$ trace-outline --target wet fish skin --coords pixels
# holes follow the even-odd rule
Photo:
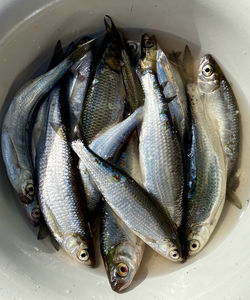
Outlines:
[[[115,43],[109,42],[101,60],[95,72],[94,78],[89,87],[84,101],[81,120],[81,133],[87,142],[90,144],[98,133],[108,127],[122,120],[125,102],[125,94],[121,70],[121,52],[119,47]]]
[[[93,151],[99,156],[106,160],[111,160],[120,149],[136,126],[140,122],[142,115],[143,108],[141,106],[131,115],[121,122],[98,134],[89,146],[89,148]],[[93,213],[97,210],[98,205],[101,198],[101,195],[91,177],[88,173],[83,161],[79,160],[79,168],[84,188],[88,210]]]
[[[39,186],[39,201],[42,212],[46,222],[55,239],[64,250],[72,257],[76,260],[88,266],[93,266],[95,261],[94,258],[94,251],[92,238],[85,208],[82,199],[82,195],[78,181],[79,176],[72,157],[72,152],[67,140],[67,131],[63,123],[62,110],[60,99],[60,87],[56,86],[50,93],[49,106],[49,111],[47,125],[42,135],[36,164],[37,166],[37,175]],[[41,145],[43,141],[43,148]]]
[[[195,167],[196,179],[195,185],[189,193],[189,198],[187,204],[187,212],[185,222],[185,230],[187,249],[189,255],[195,255],[201,251],[207,243],[219,219],[225,202],[226,184],[226,167],[222,145],[219,136],[216,131],[212,121],[207,113],[206,107],[200,96],[196,84],[188,84],[188,92],[190,99],[190,103],[193,120],[193,147],[193,154],[195,155],[196,163]],[[195,166],[191,165],[192,169]]]
[[[144,50],[145,56],[141,61],[142,74],[141,79],[145,95],[144,115],[141,127],[139,147],[140,159],[140,163],[143,179],[143,183],[148,192],[155,197],[159,204],[163,207],[165,214],[171,218],[178,228],[181,226],[183,213],[183,198],[184,178],[182,150],[178,135],[172,124],[172,121],[166,100],[162,94],[159,86],[156,73],[157,55],[157,44],[155,38],[144,35],[142,43],[146,46]]]
[[[93,61],[93,56],[91,44],[86,46],[86,53],[71,67],[70,72],[67,83],[69,91],[68,99],[69,111],[69,126],[70,136],[72,140],[76,134],[78,123],[79,125],[80,120],[83,103],[86,94],[89,81],[90,77],[90,73]],[[87,42],[89,40],[86,38],[79,42],[76,47],[78,47],[83,43]]]
[[[114,213],[108,204],[104,200],[101,218],[101,224],[100,243],[101,251],[106,270],[109,280],[111,286],[114,291],[120,292],[129,287],[139,267],[143,255],[145,243],[135,235]]]
[[[135,234],[156,251],[165,257],[176,262],[183,261],[181,245],[179,240],[177,231],[175,227],[162,211],[162,208],[156,205],[155,201],[129,176],[111,164],[97,156],[90,150],[87,149],[80,140],[72,142],[72,148],[84,162],[92,178],[95,182],[107,202],[114,211]]]
[[[157,52],[157,75],[159,83],[163,90],[163,93],[166,99],[171,99],[168,101],[168,105],[173,123],[174,127],[177,129],[180,136],[182,145],[186,146],[189,124],[189,120],[187,102],[185,88],[182,79],[176,66],[169,61],[165,53],[159,48]]]
[[[137,108],[143,105],[144,99],[144,95],[142,87],[139,79],[133,67],[131,62],[131,58],[129,57],[125,42],[122,34],[117,28],[111,18],[111,17],[106,15],[104,19],[105,27],[106,25],[106,30],[111,39],[120,47],[121,51],[121,68],[124,85],[126,93],[126,100],[128,104],[130,112],[134,112]]]
[[[229,179],[234,176],[237,170],[237,163],[239,154],[240,138],[240,118],[239,109],[234,95],[232,90],[221,69],[214,59],[211,55],[206,55],[201,58],[198,73],[198,80],[197,78],[199,92],[204,100],[210,117],[215,125],[216,129],[219,133],[222,143],[227,163],[227,172]]]
[[[5,164],[8,177],[20,200],[23,203],[31,222],[35,224],[39,222],[39,218],[34,218],[33,214],[30,214],[29,203],[35,202],[32,206],[36,207],[37,203],[37,192],[34,180],[34,174],[32,166],[32,159],[29,142],[30,141],[29,130],[33,113],[36,106],[45,93],[49,91],[54,84],[62,77],[84,51],[84,47],[82,46],[70,55],[58,65],[51,70],[35,79],[30,81],[18,91],[12,100],[4,119],[1,138],[2,154]]]
[[[117,217],[105,200],[102,203],[101,227],[100,234],[100,245],[101,251],[109,281],[113,290],[120,292],[129,287],[140,265],[144,251],[144,242],[139,238],[126,226],[122,220]],[[132,178],[140,180],[140,172],[138,150],[138,139],[137,132],[134,131],[127,142],[126,146],[117,164],[120,167],[129,174]]]

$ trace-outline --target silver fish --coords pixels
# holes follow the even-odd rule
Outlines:
[[[122,120],[125,102],[124,103],[125,96],[125,92],[122,78],[121,67],[121,52],[118,46],[114,43],[110,42],[107,47],[101,60],[101,61],[97,67],[93,80],[88,89],[83,106],[81,122],[81,133],[88,144],[91,143],[97,134],[106,128]]]
[[[157,54],[157,76],[160,84],[163,90],[164,95],[168,101],[168,105],[173,123],[179,134],[181,139],[182,145],[186,144],[188,128],[189,123],[188,118],[188,111],[186,95],[184,86],[180,75],[178,70],[176,66],[169,61],[165,53],[158,47]]]
[[[110,16],[105,16],[104,20],[107,31],[110,37],[116,44],[120,46],[121,50],[121,68],[124,85],[126,93],[126,100],[129,106],[130,112],[134,112],[137,108],[143,105],[144,99],[144,95],[142,87],[139,79],[131,63],[131,60],[128,54],[126,49],[126,45],[123,37],[120,31],[119,32],[112,20]]]
[[[123,172],[118,169],[113,165],[95,155],[92,151],[87,149],[80,140],[72,142],[72,148],[84,162],[92,178],[95,182],[106,201],[114,211],[135,234],[156,251],[165,257],[175,262],[183,260],[182,255],[182,251],[177,231],[175,227],[162,211],[161,207],[157,206],[155,202],[133,179]]]
[[[110,284],[113,290],[119,292],[129,287],[139,267],[144,251],[144,242],[139,238],[126,226],[122,220],[118,218],[107,203],[103,200],[103,205],[101,219],[100,242],[101,252]],[[117,164],[121,168],[129,174],[132,178],[140,180],[140,174],[138,150],[138,138],[135,130],[127,143],[126,147],[121,156]]]
[[[142,39],[143,57],[141,61],[142,76],[141,77],[143,89],[145,94],[144,115],[141,128],[139,146],[140,162],[143,178],[143,183],[148,192],[154,197],[163,208],[166,215],[168,215],[177,227],[181,227],[183,211],[183,196],[184,178],[182,150],[178,136],[172,125],[172,121],[168,107],[164,97],[161,93],[158,83],[156,72],[157,46],[156,41],[154,36],[143,35]]]
[[[239,155],[240,139],[240,115],[238,106],[232,90],[222,71],[214,59],[211,55],[204,55],[200,62],[198,73],[198,78],[197,80],[199,92],[206,106],[207,111],[217,130],[220,136],[224,151],[227,165],[227,169],[228,181],[230,185],[237,179],[235,175],[237,171],[237,163]],[[229,193],[233,192],[229,189]]]
[[[93,59],[93,55],[90,43],[89,45],[86,46],[86,53],[71,67],[70,72],[71,70],[68,80],[68,85],[69,93],[68,97],[69,111],[69,130],[71,139],[74,138],[75,132],[76,134],[78,124],[80,120],[83,103],[86,93],[90,76],[90,73]],[[76,45],[79,47],[83,42],[87,39],[85,39]]]
[[[195,186],[191,192],[187,204],[187,209],[185,223],[185,232],[188,251],[188,255],[194,255],[200,252],[207,243],[218,221],[222,211],[225,200],[226,186],[226,167],[223,150],[220,138],[206,109],[206,105],[201,97],[195,84],[188,84],[188,93],[190,97],[190,103],[193,120],[193,139],[196,141],[193,144],[193,152],[196,158],[195,172],[197,177]]]
[[[140,107],[131,115],[123,121],[115,125],[103,132],[98,134],[96,138],[92,142],[88,147],[93,151],[99,156],[106,160],[111,160],[114,156],[117,153],[136,126],[140,121],[143,109],[144,108]],[[87,206],[89,211],[93,213],[97,210],[98,205],[101,198],[101,194],[95,184],[92,180],[82,160],[80,160],[79,164],[79,168],[84,188]]]
[[[2,146],[2,153],[5,164],[8,177],[13,187],[17,193],[21,202],[24,203],[25,208],[30,219],[33,223],[37,223],[40,220],[32,213],[31,206],[37,209],[36,188],[34,181],[34,173],[32,165],[32,157],[30,151],[29,129],[32,116],[35,108],[44,94],[50,90],[53,86],[67,71],[85,51],[85,46],[81,46],[53,69],[35,79],[30,81],[16,93],[5,116],[4,123],[3,123],[1,140]]]
[[[59,244],[70,256],[88,266],[93,266],[94,262],[94,253],[92,237],[85,208],[83,204],[82,194],[79,185],[79,177],[77,170],[74,165],[71,149],[67,141],[67,132],[62,119],[62,111],[60,100],[60,87],[55,87],[50,94],[49,110],[46,128],[41,136],[39,151],[37,155],[37,174],[39,186],[39,201],[42,212],[46,222],[55,239]]]
[[[106,270],[109,280],[111,286],[114,291],[120,292],[129,287],[140,265],[144,250],[144,242],[133,233],[114,213],[107,203],[103,202],[103,209],[101,217],[101,222],[100,243],[101,251]]]

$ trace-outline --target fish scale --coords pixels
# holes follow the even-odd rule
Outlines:
[[[85,46],[82,46],[72,53],[58,65],[46,73],[30,81],[19,90],[14,97],[5,116],[4,123],[3,122],[1,141],[3,157],[10,182],[16,191],[20,199],[25,205],[29,217],[33,223],[38,223],[39,219],[38,218],[34,218],[30,210],[30,206],[36,206],[37,204],[36,190],[31,152],[30,149],[30,140],[29,136],[30,132],[31,120],[36,107],[40,100],[67,71],[74,63],[85,51]],[[32,194],[27,190],[31,185],[32,189]]]
[[[182,254],[177,232],[175,227],[162,211],[140,186],[131,178],[120,170],[95,155],[85,147],[82,142],[78,140],[72,143],[73,149],[84,162],[92,178],[93,179],[107,202],[116,213],[132,231],[150,246],[162,255],[170,259],[173,250],[179,252],[180,257],[172,260],[178,261],[182,260]]]
[[[98,67],[92,83],[87,92],[86,98],[84,102],[82,117],[82,131],[86,140],[90,143],[93,139],[100,131],[109,126],[122,120],[124,109],[124,87],[123,85],[120,67],[119,66],[118,70],[114,70],[106,63],[104,58]],[[120,65],[120,61],[117,57],[113,57],[114,60],[118,60],[118,64]],[[109,51],[109,47],[108,49],[105,51]]]
[[[195,155],[196,164],[191,166],[196,175],[196,179],[195,186],[188,192],[189,196],[187,204],[187,210],[185,222],[185,228],[189,254],[192,255],[197,254],[206,245],[219,219],[225,201],[226,185],[226,167],[223,149],[219,135],[215,129],[214,125],[206,109],[206,104],[200,96],[196,84],[188,84],[188,93],[190,97],[191,110],[193,119],[192,129],[192,139],[195,139],[195,143],[193,143],[193,155]],[[193,250],[192,244],[196,245]],[[190,159],[193,159],[191,154]]]
[[[146,72],[141,78],[145,95],[144,116],[141,129],[139,149],[140,155],[140,163],[142,171],[144,185],[149,193],[153,195],[157,199],[164,209],[166,213],[170,215],[175,224],[179,227],[182,221],[183,179],[183,165],[181,149],[176,132],[172,128],[169,112],[166,103],[161,95],[155,75],[150,72]]]
[[[78,173],[74,165],[70,146],[68,145],[67,138],[66,129],[62,121],[61,112],[61,108],[59,100],[60,96],[60,88],[56,87],[50,94],[50,98],[47,125],[41,136],[39,151],[37,155],[37,168],[39,187],[39,202],[46,222],[55,238],[62,248],[75,258],[78,258],[75,252],[75,248],[80,249],[89,249],[90,260],[86,264],[93,265],[92,238],[88,223],[86,212],[83,205],[82,196],[79,186],[78,177]],[[67,242],[69,238],[72,240],[70,245]],[[74,245],[74,249],[70,248]]]

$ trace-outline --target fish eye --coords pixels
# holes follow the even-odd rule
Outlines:
[[[32,196],[36,193],[35,192],[34,185],[30,183],[26,185],[25,190],[27,195]]]
[[[81,261],[87,261],[89,259],[89,255],[88,251],[84,249],[80,249],[77,253],[77,258]]]
[[[148,49],[149,48],[153,46],[153,42],[149,39],[145,40],[145,45]]]
[[[189,243],[189,247],[190,251],[195,251],[199,249],[200,245],[199,241],[197,240],[191,240]]]
[[[202,72],[204,76],[208,77],[212,75],[214,71],[212,66],[209,64],[208,64],[204,66],[202,70]]]
[[[40,212],[41,214],[40,210],[41,209],[37,207],[33,209],[31,213],[32,217],[38,219],[40,216]]]
[[[127,275],[129,271],[129,269],[127,265],[123,263],[119,263],[116,268],[117,272],[117,273],[120,277],[124,277],[127,276]]]
[[[172,249],[174,250],[171,250],[169,254],[172,259],[176,260],[180,258],[180,255],[178,250],[176,249]]]

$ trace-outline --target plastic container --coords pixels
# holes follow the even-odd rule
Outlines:
[[[60,39],[65,43],[82,34],[98,31],[103,28],[103,14],[110,14],[119,27],[132,28],[145,28],[157,31],[160,42],[168,49],[172,49],[176,45],[184,45],[179,38],[186,40],[194,51],[201,49],[214,55],[227,75],[239,102],[243,126],[240,183],[237,193],[242,201],[243,207],[241,211],[227,202],[218,226],[206,248],[197,256],[180,265],[169,262],[147,249],[142,265],[129,292],[118,295],[111,290],[101,261],[96,269],[88,269],[74,262],[61,251],[55,252],[49,242],[36,241],[36,236],[21,214],[13,191],[6,176],[3,163],[1,158],[0,192],[0,299],[107,299],[236,299],[249,299],[250,295],[249,279],[250,275],[250,212],[248,208],[250,185],[250,161],[249,157],[250,141],[249,107],[250,86],[249,81],[250,59],[250,5],[249,1],[240,0],[236,2],[223,0],[215,1],[156,0],[102,1],[94,0],[90,1],[76,0],[53,1],[43,0],[1,0],[0,5],[0,122],[15,91],[37,70],[44,70],[56,40]],[[134,31],[128,30],[132,36]]]

